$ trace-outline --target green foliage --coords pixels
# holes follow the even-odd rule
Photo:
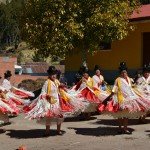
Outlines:
[[[43,53],[39,53],[39,51],[35,51],[33,56],[32,57],[33,62],[44,62],[45,61],[45,57],[41,54]]]
[[[43,85],[46,80],[47,79],[39,78],[36,80],[28,79],[24,80],[20,83],[19,83],[18,87],[21,88],[23,88],[29,91],[34,91],[39,89],[42,88]]]
[[[6,3],[0,3],[0,46],[2,47],[10,45],[15,45],[17,47],[18,42],[19,44],[20,38],[19,21],[19,20],[22,9],[24,0],[13,0],[9,1],[7,0]]]
[[[38,89],[42,88],[44,83],[46,80],[47,79],[39,78],[37,79],[36,80],[36,89]]]
[[[25,79],[27,80],[24,80],[20,83],[19,83],[18,87],[20,88],[24,88],[26,90],[33,91],[37,89],[36,85],[36,81],[29,79]]]
[[[129,17],[133,11],[139,6],[138,0],[26,0],[25,5],[24,12],[21,20],[23,37],[28,42],[34,47],[38,49],[38,53],[43,55],[45,57],[49,56],[50,54],[53,55],[64,57],[69,54],[73,51],[78,53],[78,50],[83,50],[83,55],[90,51],[91,52],[98,50],[100,42],[104,41],[106,42],[116,40],[121,40],[127,36],[128,32],[133,27],[129,25]]]
[[[17,62],[18,64],[22,64],[24,57],[24,53],[23,55],[22,51],[18,51],[17,56]]]

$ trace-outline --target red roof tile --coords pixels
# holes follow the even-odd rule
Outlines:
[[[130,18],[131,20],[138,19],[138,20],[141,19],[150,18],[150,4],[146,5],[142,5],[139,9],[137,13],[137,10],[133,12],[133,13]]]
[[[27,68],[31,68],[33,74],[34,73],[47,73],[47,71],[49,66],[50,65],[44,62],[34,62],[36,63],[32,62],[34,63],[28,63],[24,65],[22,65],[22,67],[25,71]],[[57,69],[61,71],[63,74],[65,71],[65,66],[63,65],[54,65],[56,68]]]
[[[31,68],[32,69],[32,73],[47,73],[47,70],[49,66],[47,63],[43,62],[34,62],[32,63],[28,63],[24,65],[22,65],[23,69],[26,70],[27,68]]]

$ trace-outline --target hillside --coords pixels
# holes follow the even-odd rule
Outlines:
[[[18,47],[17,50],[19,52],[18,59],[21,59],[20,62],[21,63],[23,64],[27,62],[33,62],[34,61],[33,58],[36,51],[36,49],[31,49],[30,46],[28,46],[25,42],[21,42]],[[51,63],[51,58],[49,57],[45,60],[47,63]]]
[[[36,60],[35,61],[34,56],[37,51],[36,49],[31,49],[29,45],[26,44],[26,42],[22,42],[17,46],[19,47],[15,50],[14,46],[12,46],[6,47],[6,50],[1,51],[0,56],[7,56],[11,57],[14,56],[18,58],[18,63],[21,64],[25,64],[27,62],[36,62]],[[43,61],[48,63],[51,64],[51,63],[53,64],[57,64],[60,62],[56,61],[52,61],[51,57],[48,57],[48,58],[40,60],[39,61]],[[37,60],[38,62],[38,58]]]

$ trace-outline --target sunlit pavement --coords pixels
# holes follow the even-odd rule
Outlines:
[[[13,150],[17,149],[21,145],[25,145],[28,150],[85,150],[142,150],[149,150],[150,144],[150,116],[147,120],[149,124],[145,124],[139,125],[137,119],[130,121],[130,125],[129,127],[132,132],[132,135],[119,135],[117,132],[117,125],[113,118],[106,116],[100,115],[94,116],[88,121],[80,121],[75,118],[67,119],[63,124],[62,128],[64,135],[60,136],[55,132],[56,126],[52,126],[51,136],[47,137],[43,137],[45,127],[39,124],[34,121],[30,121],[24,118],[24,114],[17,117],[11,118],[12,124],[6,126],[0,127],[6,129],[6,133],[0,134],[0,150]]]

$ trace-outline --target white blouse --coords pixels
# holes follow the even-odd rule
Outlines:
[[[118,84],[118,80],[120,80],[120,85],[121,83],[120,88],[120,89],[123,94],[123,95],[128,97],[129,96],[135,96],[135,94],[132,88],[132,82],[131,78],[127,77],[127,80],[123,78],[120,77],[116,79],[115,82],[114,86],[112,90],[112,92],[117,93],[118,91],[119,85]]]
[[[141,77],[137,80],[137,83],[138,85],[143,84],[150,84],[150,75],[147,79],[143,76]]]
[[[50,96],[51,96],[55,99],[59,99],[59,93],[58,88],[58,84],[57,84],[54,82],[50,80],[50,85],[51,83],[50,88],[51,88],[50,91]],[[47,94],[48,90],[48,79],[44,84],[42,88],[41,94]]]
[[[2,87],[6,89],[8,91],[12,89],[12,86],[9,80],[5,79],[4,79],[2,83]]]
[[[95,75],[92,77],[94,82],[94,86],[98,88],[102,86],[97,84],[104,82],[102,81],[104,81],[104,77],[101,75],[99,76]]]
[[[143,77],[140,77],[137,81],[138,88],[139,87],[141,88],[145,91],[150,92],[150,75],[146,80],[146,78],[142,76]]]

